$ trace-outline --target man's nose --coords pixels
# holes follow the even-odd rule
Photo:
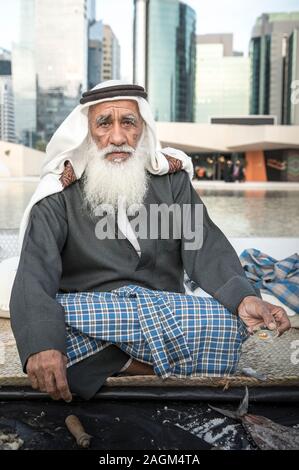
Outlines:
[[[119,124],[114,124],[111,130],[110,137],[110,143],[118,146],[123,145],[125,145],[127,142],[126,136],[124,131]]]

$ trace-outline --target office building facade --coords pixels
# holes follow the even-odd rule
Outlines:
[[[119,42],[112,29],[109,25],[104,25],[103,30],[103,47],[102,70],[102,81],[117,79],[120,79],[120,47]]]
[[[282,115],[282,123],[289,125],[299,125],[299,27],[297,27],[290,36],[285,38],[285,48],[283,62],[283,92]]]
[[[196,14],[194,10],[184,3],[179,3],[179,28],[177,32],[176,61],[177,73],[176,96],[176,111],[175,120],[179,122],[190,122],[194,121],[195,100],[196,60]]]
[[[14,101],[12,82],[11,69],[11,56],[9,52],[5,50],[0,48],[0,140],[13,143],[16,141],[15,132],[15,124]]]
[[[32,147],[36,139],[37,123],[37,115],[36,117],[37,103],[36,68],[35,57],[36,33],[36,13],[35,4],[36,0],[23,0],[19,2],[18,17],[19,29],[17,41],[12,45],[12,78],[14,94],[15,118],[16,137],[18,142]]]
[[[87,5],[86,0],[43,0],[42,2],[36,1],[36,64],[38,95],[37,112],[37,129],[40,136],[44,141],[48,141],[57,128],[74,107],[78,104],[82,91],[87,90],[88,48],[88,28]]]
[[[89,24],[89,32],[88,55],[88,89],[92,88],[102,81],[102,74],[103,52],[103,25],[102,21],[95,21]]]
[[[279,124],[287,124],[288,118],[291,122],[290,112],[285,110],[291,105],[285,102],[288,92],[290,100],[290,90],[285,90],[290,84],[290,75],[294,81],[293,71],[289,68],[289,75],[286,75],[285,67],[287,62],[292,60],[291,44],[292,40],[291,37],[295,38],[296,34],[296,30],[299,26],[299,12],[294,12],[290,13],[265,13],[258,18],[252,31],[252,35],[250,45],[251,69],[250,102],[250,114],[269,114],[277,116],[277,120]],[[286,51],[289,50],[289,59],[286,58]]]
[[[245,116],[249,114],[249,96],[250,74],[250,60],[239,53],[233,51],[233,34],[208,34],[197,36],[197,59],[196,82],[196,109],[195,118],[196,122],[209,123],[212,117],[223,116],[227,117],[232,116]]]
[[[178,0],[135,0],[134,31],[134,82],[146,87],[148,94],[148,99],[156,120],[161,121],[192,121],[194,112],[194,96],[196,51],[195,46],[196,16],[194,10]]]
[[[19,5],[20,27],[18,40],[13,47],[13,81],[15,93],[16,117],[16,125],[18,141],[26,145],[32,146],[37,139],[47,142],[61,123],[78,102],[83,90],[87,90],[88,50],[88,15],[92,18],[95,12],[92,1],[86,0],[45,0],[41,2],[36,0],[22,0]]]

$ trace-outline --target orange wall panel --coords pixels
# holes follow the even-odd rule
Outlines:
[[[267,181],[267,177],[264,153],[263,151],[247,151],[245,157],[246,161],[245,176],[245,181]]]

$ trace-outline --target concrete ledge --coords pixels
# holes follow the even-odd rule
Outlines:
[[[239,183],[219,181],[209,181],[205,180],[201,181],[195,179],[191,182],[196,190],[204,189],[223,190],[227,190],[231,191],[234,190],[241,191],[251,189],[261,190],[282,191],[299,191],[299,182],[249,182]]]

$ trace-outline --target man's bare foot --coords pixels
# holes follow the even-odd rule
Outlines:
[[[150,365],[133,360],[129,366],[124,372],[124,374],[131,375],[155,375],[153,369]]]

